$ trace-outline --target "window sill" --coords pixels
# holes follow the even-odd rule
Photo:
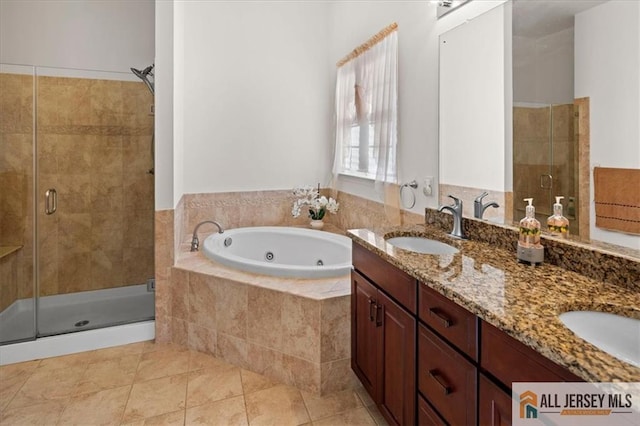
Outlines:
[[[375,181],[375,176],[368,174],[368,173],[352,171],[343,171],[338,173],[339,176],[342,177],[354,178],[372,181]]]

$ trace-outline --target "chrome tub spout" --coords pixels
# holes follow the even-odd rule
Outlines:
[[[203,225],[209,223],[215,225],[218,229],[218,233],[222,234],[224,231],[222,227],[218,222],[214,221],[206,220],[208,221],[203,221],[197,224],[193,232],[191,244],[191,248],[190,250],[191,252],[198,251],[199,247],[199,240],[197,234],[199,228]]]

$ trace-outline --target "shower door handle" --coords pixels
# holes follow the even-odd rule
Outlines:
[[[540,177],[540,188],[545,189],[552,189],[553,187],[553,176],[549,174],[541,174]]]
[[[57,211],[57,193],[55,189],[51,188],[52,189],[48,189],[45,193],[45,212],[47,215],[51,215]]]

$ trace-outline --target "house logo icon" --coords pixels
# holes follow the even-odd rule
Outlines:
[[[528,390],[520,394],[520,407],[519,414],[520,418],[529,418],[536,419],[538,414],[538,399],[537,394]]]

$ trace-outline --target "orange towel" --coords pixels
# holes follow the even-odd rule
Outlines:
[[[640,234],[640,169],[624,169],[595,167],[594,172],[594,182],[596,226],[602,228],[636,234]]]

